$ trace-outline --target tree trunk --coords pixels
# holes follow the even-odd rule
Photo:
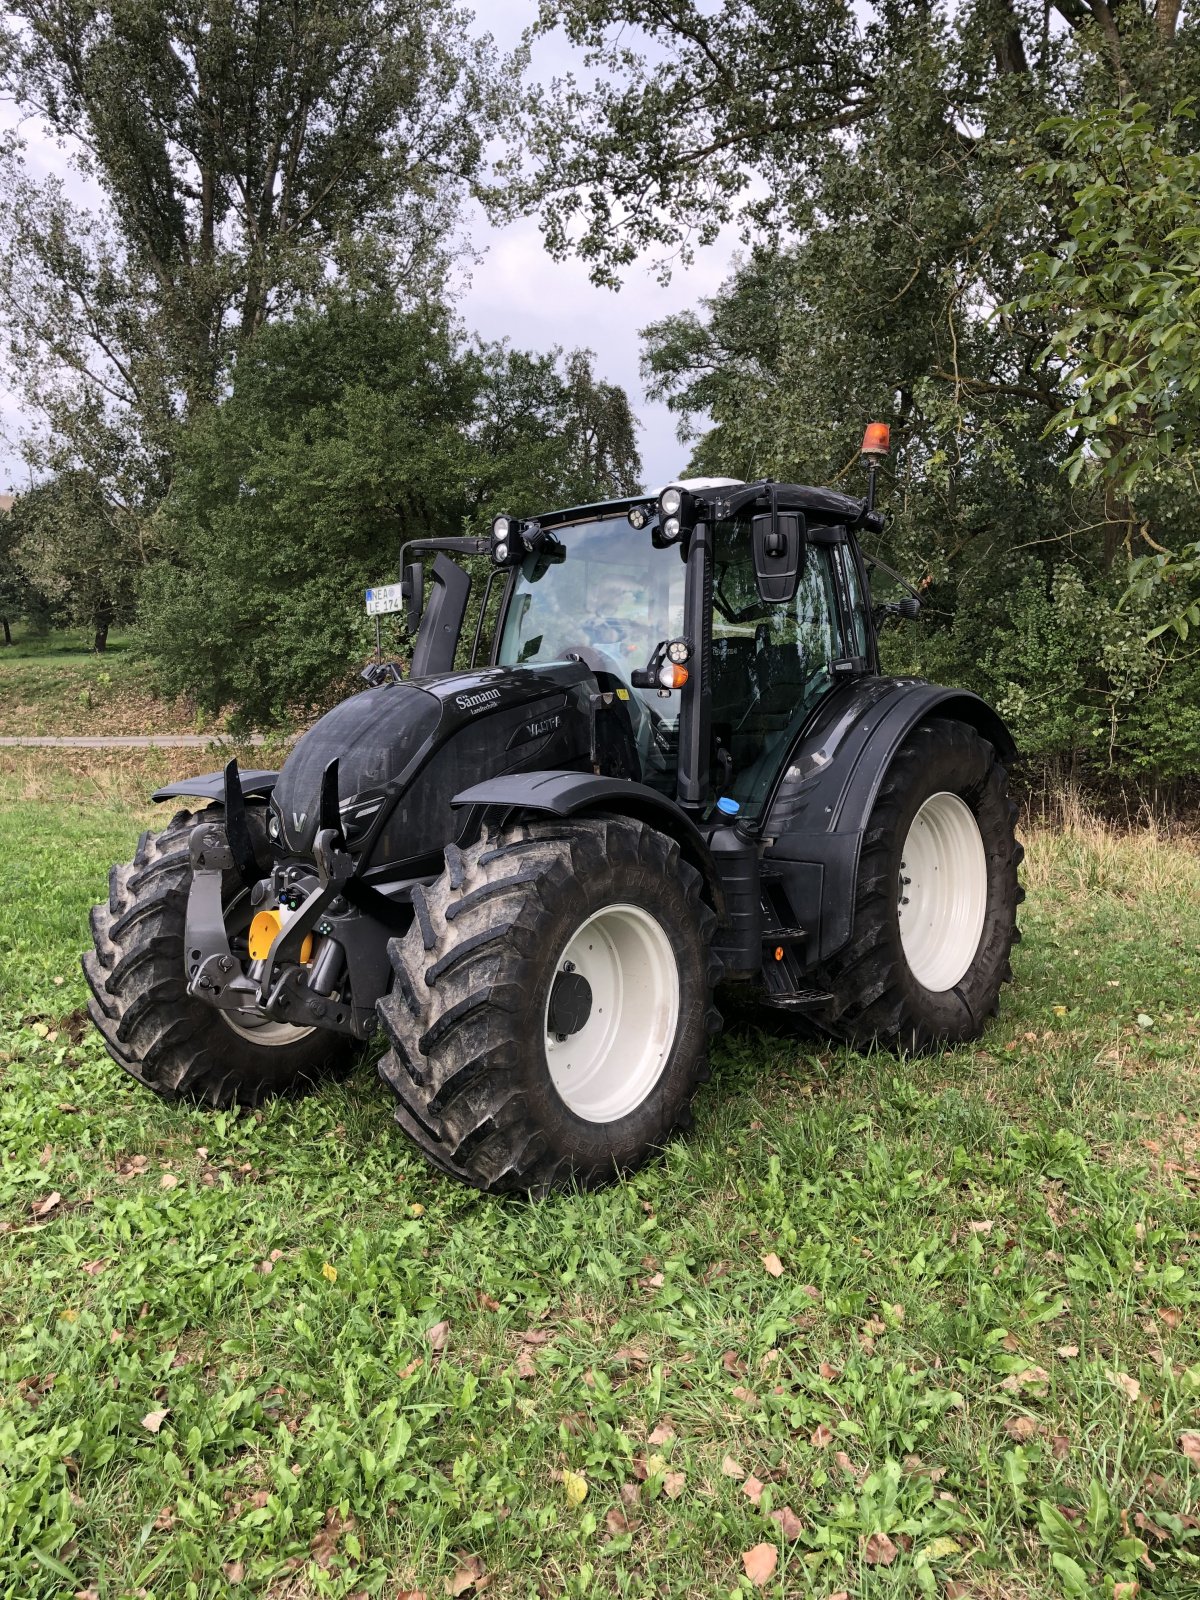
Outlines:
[[[7,647],[12,644],[12,639],[9,618],[5,616],[0,618],[0,624],[3,628],[4,638],[4,643]]]
[[[93,616],[93,624],[94,636],[93,648],[96,653],[102,653],[106,650],[109,630],[113,620],[113,608],[110,603],[104,602],[96,606]]]

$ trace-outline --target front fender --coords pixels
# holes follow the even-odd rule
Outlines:
[[[725,920],[724,895],[707,841],[688,814],[670,798],[642,783],[580,771],[559,770],[530,772],[498,776],[457,793],[450,802],[455,807],[475,806],[515,813],[530,812],[565,817],[600,812],[622,814],[638,819],[676,839],[684,856],[702,874],[710,900],[721,922]]]
[[[225,797],[225,771],[221,770],[192,777],[162,787],[153,792],[151,800],[158,802],[177,797],[199,797],[222,802]],[[252,770],[239,775],[243,795],[247,797],[265,798],[272,792],[278,777],[278,771]]]

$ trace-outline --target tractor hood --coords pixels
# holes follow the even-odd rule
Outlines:
[[[587,704],[596,681],[583,663],[565,662],[542,666],[491,668],[383,685],[352,696],[323,716],[297,743],[281,771],[270,802],[280,847],[289,854],[310,857],[318,826],[322,780],[329,762],[338,761],[338,796],[343,830],[350,848],[380,866],[417,857],[446,843],[451,825],[450,795],[486,777],[548,765],[574,765],[588,754]]]

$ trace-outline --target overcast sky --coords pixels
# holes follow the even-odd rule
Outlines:
[[[716,290],[729,272],[732,248],[724,243],[698,255],[696,264],[663,289],[644,264],[628,270],[620,292],[593,287],[579,262],[554,263],[543,249],[535,219],[496,229],[476,212],[470,230],[475,246],[486,253],[459,302],[466,324],[490,340],[507,336],[518,346],[534,349],[588,347],[596,352],[598,375],[627,388],[643,427],[640,439],[646,484],[655,486],[679,474],[689,452],[675,440],[675,420],[665,407],[646,401],[639,374],[640,328],[671,312],[689,307]],[[21,488],[25,480],[16,445],[24,423],[19,408],[0,371],[0,488]],[[476,16],[505,50],[513,47],[536,10],[536,0],[476,0]],[[82,199],[87,191],[68,170],[66,154],[27,123],[28,163],[36,174],[58,173]],[[554,39],[539,44],[533,67],[534,82],[566,71],[574,54],[564,42]],[[0,106],[0,127],[12,125],[11,107]]]

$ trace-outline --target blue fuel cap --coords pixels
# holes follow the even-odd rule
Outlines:
[[[727,816],[737,816],[740,812],[740,803],[731,797],[720,797],[715,804],[718,811]]]

